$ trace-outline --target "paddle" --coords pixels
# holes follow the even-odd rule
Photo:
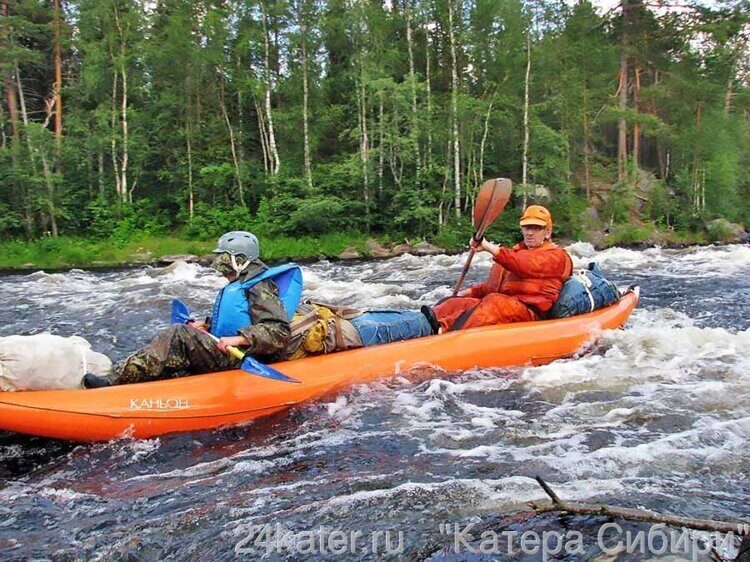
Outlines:
[[[500,214],[509,200],[512,188],[512,181],[506,178],[489,179],[484,183],[478,192],[473,211],[473,225],[476,230],[472,238],[477,242],[481,242],[484,232]],[[456,296],[459,291],[472,262],[475,253],[474,249],[471,249],[460,276],[454,289],[452,296]]]
[[[258,361],[249,355],[245,355],[241,350],[233,346],[226,346],[227,351],[236,358],[242,360],[241,369],[246,372],[264,377],[287,382],[300,383],[300,381],[288,376],[281,372],[273,368]],[[173,324],[187,324],[195,320],[190,315],[188,307],[183,302],[178,299],[173,299],[171,309],[171,320]],[[209,332],[203,331],[216,342],[219,343],[219,338]]]

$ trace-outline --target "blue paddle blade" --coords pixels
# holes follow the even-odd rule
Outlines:
[[[286,382],[301,383],[299,380],[290,377],[268,365],[262,363],[250,356],[245,356],[241,365],[241,369],[246,372],[269,378]]]
[[[183,302],[178,299],[173,299],[171,305],[171,322],[174,324],[185,324],[192,320],[188,307]]]

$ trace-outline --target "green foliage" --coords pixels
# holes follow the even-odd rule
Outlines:
[[[611,231],[605,242],[607,246],[625,245],[629,245],[640,242],[648,241],[655,231],[652,225],[648,225],[640,226],[632,224],[622,224],[614,227]]]
[[[549,209],[554,219],[554,236],[560,238],[567,238],[577,240],[584,239],[587,227],[584,221],[584,214],[589,204],[584,195],[577,194],[570,189],[565,189],[560,192],[549,205]]]
[[[138,237],[164,233],[171,224],[166,211],[158,208],[154,202],[145,199],[137,201],[132,205],[113,206],[99,199],[91,202],[88,207],[91,229],[98,239],[107,239],[118,245],[122,245]]]
[[[21,216],[19,213],[12,210],[9,205],[0,202],[0,237],[16,232],[21,227]]]
[[[635,204],[635,190],[629,186],[618,186],[608,193],[607,198],[601,209],[601,213],[603,220],[615,224],[619,224],[628,222],[630,217],[630,212]]]
[[[287,179],[275,186],[271,193],[262,198],[256,217],[256,223],[261,231],[271,234],[300,235],[319,235],[330,232],[343,231],[356,228],[366,221],[366,210],[364,203],[346,200],[334,195],[329,195],[316,191],[308,192],[301,180]]]
[[[437,220],[437,207],[424,194],[420,194],[417,190],[405,188],[397,193],[393,199],[393,224],[401,231],[414,233],[419,236],[425,236],[434,233]]]
[[[674,197],[674,192],[667,187],[662,180],[653,184],[649,193],[649,198],[647,208],[648,217],[659,227],[666,228],[673,226],[676,216],[680,214],[680,208],[678,200]]]
[[[447,4],[418,0],[409,5],[409,35],[405,8],[392,9],[379,2],[348,4],[340,0],[258,3],[163,0],[152,5],[126,0],[71,0],[63,9],[64,135],[58,148],[47,100],[54,80],[52,3],[9,2],[0,69],[17,71],[25,103],[13,128],[6,95],[0,113],[0,238],[38,238],[54,232],[94,239],[124,249],[133,241],[173,230],[192,239],[209,241],[228,229],[248,228],[286,241],[300,252],[316,252],[318,241],[343,232],[416,237],[434,236],[463,248],[471,230],[468,209],[480,178],[509,176],[518,186],[526,156],[528,184],[548,186],[558,235],[577,238],[585,234],[584,211],[595,204],[603,222],[653,221],[659,228],[700,231],[707,219],[747,220],[750,209],[750,127],[743,117],[750,109],[750,91],[739,75],[749,43],[745,31],[750,20],[744,3],[662,14],[644,3],[627,19],[619,7],[601,15],[590,1],[543,3],[530,12],[522,0],[496,0],[461,4],[458,24],[454,24],[457,69],[452,67]],[[641,136],[637,165],[660,179],[644,204],[626,180],[616,189],[619,119],[625,121],[629,154],[636,124]],[[488,232],[499,241],[517,241],[517,200]],[[619,104],[617,79],[622,45],[627,44],[629,86],[624,107]],[[527,55],[531,56],[529,131],[524,117]],[[454,218],[455,155],[461,182],[460,218]]]
[[[203,203],[199,203],[195,206],[192,220],[184,216],[180,217],[185,223],[181,230],[182,234],[186,237],[201,240],[214,240],[227,231],[238,230],[247,230],[252,228],[251,216],[245,208],[239,205],[230,207],[218,206],[213,206]]]

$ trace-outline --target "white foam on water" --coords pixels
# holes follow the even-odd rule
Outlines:
[[[443,505],[449,509],[460,511],[459,506],[471,505],[473,512],[492,512],[497,513],[520,508],[526,510],[528,502],[547,499],[546,494],[534,479],[520,476],[510,476],[497,479],[455,479],[439,482],[408,482],[389,488],[356,491],[349,494],[336,496],[315,507],[318,513],[332,513],[338,516],[344,516],[362,509],[382,505],[390,505],[390,511],[399,510],[416,509],[425,505]],[[570,501],[584,500],[592,497],[592,490],[596,489],[598,494],[613,493],[623,490],[623,484],[618,478],[604,480],[583,480],[561,483],[547,482],[557,491]]]
[[[45,487],[37,491],[38,495],[62,504],[69,504],[94,497],[88,494],[77,492],[67,488],[53,488]]]
[[[565,247],[573,259],[575,268],[585,267],[591,260],[599,263],[602,267],[615,266],[622,270],[636,271],[642,274],[657,272],[660,276],[680,278],[686,276],[692,278],[724,277],[746,272],[750,274],[750,245],[698,246],[680,250],[664,249],[657,247],[639,250],[615,247],[597,252],[590,243],[578,242]]]
[[[329,416],[339,419],[343,419],[350,418],[353,413],[353,409],[349,405],[348,400],[346,396],[338,396],[335,401],[328,404],[327,407],[327,412]]]
[[[344,304],[367,303],[366,306],[395,307],[405,308],[413,304],[410,298],[405,294],[402,286],[394,284],[370,283],[358,279],[348,280],[335,280],[319,276],[316,272],[310,271],[305,276],[305,290],[304,297],[319,302]]]
[[[747,271],[750,267],[750,245],[729,245],[727,246],[716,246],[698,247],[676,257],[677,261],[687,273],[689,269],[694,275],[701,274],[708,276],[725,276]]]

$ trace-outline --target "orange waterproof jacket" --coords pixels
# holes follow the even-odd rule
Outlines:
[[[501,293],[510,295],[539,312],[546,312],[553,306],[565,281],[571,276],[573,267],[572,260],[566,251],[547,240],[541,247],[531,250],[522,243],[510,248],[501,247],[498,254],[494,258],[495,262],[486,281],[470,288],[464,296],[480,298],[492,293]]]

